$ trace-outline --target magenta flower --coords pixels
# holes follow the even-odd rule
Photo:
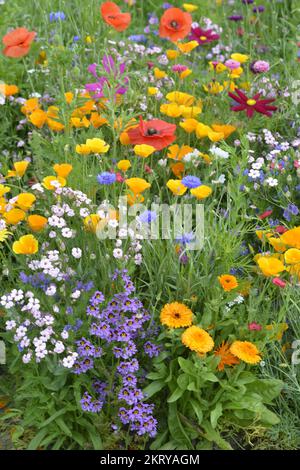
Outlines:
[[[189,37],[190,40],[196,40],[200,45],[209,43],[219,39],[220,37],[219,35],[214,32],[210,29],[206,30],[204,30],[198,26],[199,27],[192,27],[190,36]]]
[[[105,94],[105,86],[111,87],[111,79],[118,83],[115,86],[115,95],[124,95],[127,91],[128,78],[123,76],[125,72],[125,63],[118,65],[115,62],[112,56],[108,55],[105,55],[102,60],[102,65],[106,75],[99,76],[97,73],[97,69],[98,65],[95,63],[89,65],[88,70],[96,79],[97,81],[93,83],[86,84],[85,87],[86,91],[90,93],[94,99],[104,98]]]

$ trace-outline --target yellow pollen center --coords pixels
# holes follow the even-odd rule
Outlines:
[[[247,101],[247,105],[252,106],[254,106],[256,104],[256,100],[252,99],[248,99]]]
[[[206,36],[200,36],[200,39],[203,41],[207,39]]]

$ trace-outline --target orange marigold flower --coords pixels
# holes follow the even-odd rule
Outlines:
[[[182,335],[182,343],[190,349],[200,354],[204,354],[212,350],[214,346],[214,342],[212,338],[206,331],[201,328],[197,326],[191,326],[185,330],[185,331]]]
[[[232,366],[238,364],[239,364],[239,359],[230,352],[230,346],[228,342],[223,341],[220,345],[214,352],[215,356],[216,356],[220,357],[220,361],[217,367],[219,371],[225,370],[224,369],[225,365]]]
[[[177,302],[173,302],[165,305],[161,311],[160,316],[160,320],[162,324],[167,326],[170,328],[180,328],[189,326],[192,324],[193,312],[184,304]]]
[[[234,341],[230,347],[230,352],[235,356],[241,360],[249,364],[255,364],[261,361],[261,358],[260,353],[256,346],[252,343],[247,341]]]
[[[222,287],[225,291],[230,291],[234,289],[238,286],[238,283],[236,277],[232,275],[228,274],[226,274],[219,276],[218,279]]]

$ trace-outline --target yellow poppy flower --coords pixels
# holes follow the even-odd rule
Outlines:
[[[12,248],[14,253],[17,254],[25,254],[23,255],[33,254],[37,253],[38,249],[38,242],[34,236],[30,234],[28,235],[21,236],[19,240],[14,242]]]

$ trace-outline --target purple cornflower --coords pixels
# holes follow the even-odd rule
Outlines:
[[[102,173],[97,175],[97,180],[99,184],[105,185],[109,185],[113,184],[116,180],[116,174],[114,173],[106,172],[102,172]]]
[[[238,22],[238,21],[242,21],[243,20],[243,16],[241,15],[235,14],[230,16],[229,15],[228,20]]]
[[[59,21],[63,21],[67,18],[66,17],[64,13],[65,12],[60,11],[56,12],[52,12],[49,14],[49,18],[50,22]]]
[[[289,204],[285,210],[284,209],[283,217],[288,221],[290,221],[292,216],[295,216],[299,214],[299,210],[297,206],[293,204]]]
[[[181,181],[182,184],[186,187],[190,189],[199,187],[202,184],[200,179],[198,177],[190,175],[186,175]]]
[[[251,10],[255,13],[261,13],[265,11],[265,7],[262,5],[257,6],[253,7],[253,10]]]
[[[149,224],[157,219],[157,215],[155,211],[154,211],[147,210],[138,216],[138,220],[142,223],[145,224]]]

